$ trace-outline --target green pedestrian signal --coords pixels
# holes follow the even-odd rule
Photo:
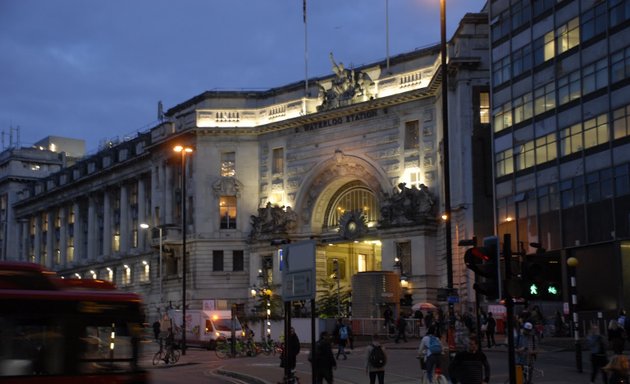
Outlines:
[[[533,283],[529,285],[529,295],[532,296],[538,296],[539,294],[539,289],[536,283]]]

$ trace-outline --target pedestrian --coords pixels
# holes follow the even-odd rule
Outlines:
[[[404,342],[407,342],[406,334],[405,333],[407,325],[407,323],[406,319],[402,313],[401,313],[398,319],[397,324],[397,335],[395,339],[395,343],[398,343],[401,338],[402,338]]]
[[[440,359],[442,352],[441,342],[435,333],[435,326],[431,326],[427,331],[426,335],[422,339],[418,348],[418,356],[421,360],[421,366],[426,372],[429,383],[432,382],[433,373],[435,369],[440,367]]]
[[[283,365],[287,364],[290,374],[289,379],[293,378],[295,370],[297,359],[300,349],[300,342],[298,337],[293,327],[290,327],[289,338],[285,338],[285,346],[282,357],[281,357]]]
[[[320,332],[320,338],[316,344],[314,353],[313,350],[309,356],[309,361],[315,366],[316,384],[322,384],[325,379],[328,384],[333,384],[333,369],[337,368],[336,362],[330,341],[330,334],[326,331]]]
[[[454,337],[455,351],[463,351],[467,350],[468,346],[468,341],[470,337],[470,333],[468,329],[465,325],[463,317],[460,313],[455,315]]]
[[[384,384],[385,366],[387,362],[387,355],[384,346],[381,345],[379,341],[379,336],[376,334],[372,336],[372,340],[367,350],[366,367],[366,372],[368,375],[370,380],[370,384],[375,384],[376,378],[378,378],[379,384]]]
[[[492,312],[488,312],[487,319],[486,333],[487,347],[490,348],[494,346],[496,346],[495,338],[496,326],[496,321],[494,317]]]
[[[603,367],[607,365],[608,362],[604,338],[600,335],[599,326],[595,325],[591,325],[590,333],[587,339],[591,354],[590,354],[592,369],[590,383],[594,383],[598,373],[601,372],[604,384],[607,384],[607,374]]]
[[[349,335],[348,328],[345,324],[342,318],[339,318],[335,330],[335,336],[337,341],[338,349],[336,356],[338,360],[341,354],[346,361],[347,357],[345,350],[348,341]]]
[[[516,358],[517,356],[516,364],[526,366],[524,365],[529,365],[530,359],[532,357],[536,354],[535,349],[535,344],[533,326],[530,322],[525,322],[522,327],[521,330],[516,339],[515,344]]]
[[[489,383],[490,377],[490,366],[486,355],[479,349],[476,338],[474,336],[469,339],[467,350],[457,352],[455,356],[449,365],[449,372],[452,383],[455,384],[459,383],[464,384],[476,384]]]
[[[159,340],[160,330],[160,324],[159,320],[156,320],[152,325],[155,340],[157,341]]]
[[[620,327],[617,319],[613,319],[609,321],[608,330],[608,339],[609,343],[612,348],[614,354],[622,354],[623,352],[626,337],[624,329]]]
[[[393,325],[393,313],[389,305],[388,305],[385,310],[383,314],[384,320],[384,326],[387,332],[389,332],[389,327]]]
[[[603,369],[609,374],[608,384],[626,384],[629,382],[630,370],[630,365],[627,357],[621,354],[617,354],[612,357],[610,361]]]

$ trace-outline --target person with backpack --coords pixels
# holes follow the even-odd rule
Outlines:
[[[370,384],[375,384],[376,378],[378,378],[379,384],[384,384],[384,380],[385,366],[387,362],[387,355],[384,348],[379,341],[379,337],[376,333],[372,338],[371,344],[367,347],[366,372],[369,376]]]
[[[418,350],[418,356],[421,360],[421,367],[425,370],[429,382],[432,382],[433,373],[436,367],[440,368],[440,360],[442,353],[442,345],[440,339],[435,335],[436,331],[435,326],[430,326],[425,335],[421,341]]]
[[[336,356],[338,360],[340,355],[343,355],[344,360],[347,360],[347,356],[345,350],[348,341],[349,335],[348,327],[344,323],[343,319],[339,318],[338,321],[335,332],[336,340],[337,338],[338,350]]]
[[[458,351],[449,366],[449,370],[450,378],[453,384],[476,384],[489,383],[490,377],[490,366],[487,357],[479,348],[476,337],[474,336],[469,338],[468,347],[466,351]]]

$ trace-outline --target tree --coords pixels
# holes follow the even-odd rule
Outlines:
[[[319,279],[321,280],[319,285],[325,287],[325,290],[321,293],[316,301],[317,313],[319,318],[335,318],[339,317],[338,308],[338,296],[341,303],[341,311],[342,309],[341,317],[347,317],[348,313],[348,309],[351,303],[351,290],[348,288],[341,288],[338,293],[336,279],[332,278]]]

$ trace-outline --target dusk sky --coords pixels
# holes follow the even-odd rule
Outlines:
[[[305,80],[305,40],[301,0],[0,0],[0,128],[3,149],[8,147],[11,133],[15,147],[18,130],[20,146],[28,146],[49,135],[84,139],[88,153],[94,153],[101,142],[147,131],[157,123],[157,101],[162,101],[165,111],[207,90],[263,90]],[[386,0],[307,0],[308,74],[309,78],[333,74],[329,54],[349,68],[386,59]],[[394,56],[439,42],[439,0],[389,0],[389,55]],[[447,0],[447,39],[451,37],[464,14],[480,12],[487,0]]]

